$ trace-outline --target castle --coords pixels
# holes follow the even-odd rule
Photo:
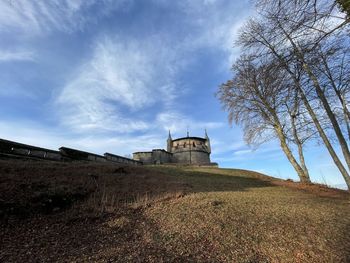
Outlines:
[[[169,130],[169,135],[167,141],[167,150],[161,149],[153,149],[152,151],[144,152],[137,152],[133,153],[133,159],[141,162],[145,164],[157,164],[176,163],[180,164],[203,165],[218,165],[214,163],[211,163],[210,158],[211,151],[210,140],[205,130],[205,138],[197,137],[190,137],[187,131],[187,137],[172,139],[171,135]]]

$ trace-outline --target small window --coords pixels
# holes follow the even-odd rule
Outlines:
[[[186,141],[184,144],[184,148],[186,148]]]
[[[196,147],[196,145],[194,141],[193,143],[193,147]]]

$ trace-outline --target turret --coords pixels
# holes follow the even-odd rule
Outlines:
[[[167,141],[167,151],[170,152],[171,152],[172,146],[172,139],[171,134],[169,129],[169,133]]]
[[[210,154],[211,153],[211,149],[210,140],[207,134],[207,130],[205,128],[205,138],[206,140],[205,144],[207,147],[208,153]]]

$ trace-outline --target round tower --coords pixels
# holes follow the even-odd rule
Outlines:
[[[173,163],[198,164],[210,164],[210,155],[211,151],[209,138],[206,133],[205,138],[197,137],[192,137],[187,133],[186,137],[179,138],[172,140],[170,145],[168,137],[168,151],[173,154]]]

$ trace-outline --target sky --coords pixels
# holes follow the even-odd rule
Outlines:
[[[229,124],[215,93],[220,85],[232,77],[231,64],[241,51],[234,45],[239,29],[254,12],[253,4],[248,0],[235,1],[229,0],[182,0],[176,1],[152,0],[0,0],[0,138],[55,149],[64,146],[101,154],[109,152],[121,155],[128,155],[136,151],[146,151],[155,148],[165,148],[169,129],[173,138],[186,136],[187,128],[192,136],[203,136],[206,128],[211,141],[212,149],[211,159],[222,167],[254,170],[273,176],[297,180],[297,176],[281,151],[277,141],[270,141],[257,149],[247,146],[243,139],[241,127]],[[307,147],[306,158],[313,181],[338,186],[345,183],[321,145],[311,145]]]

